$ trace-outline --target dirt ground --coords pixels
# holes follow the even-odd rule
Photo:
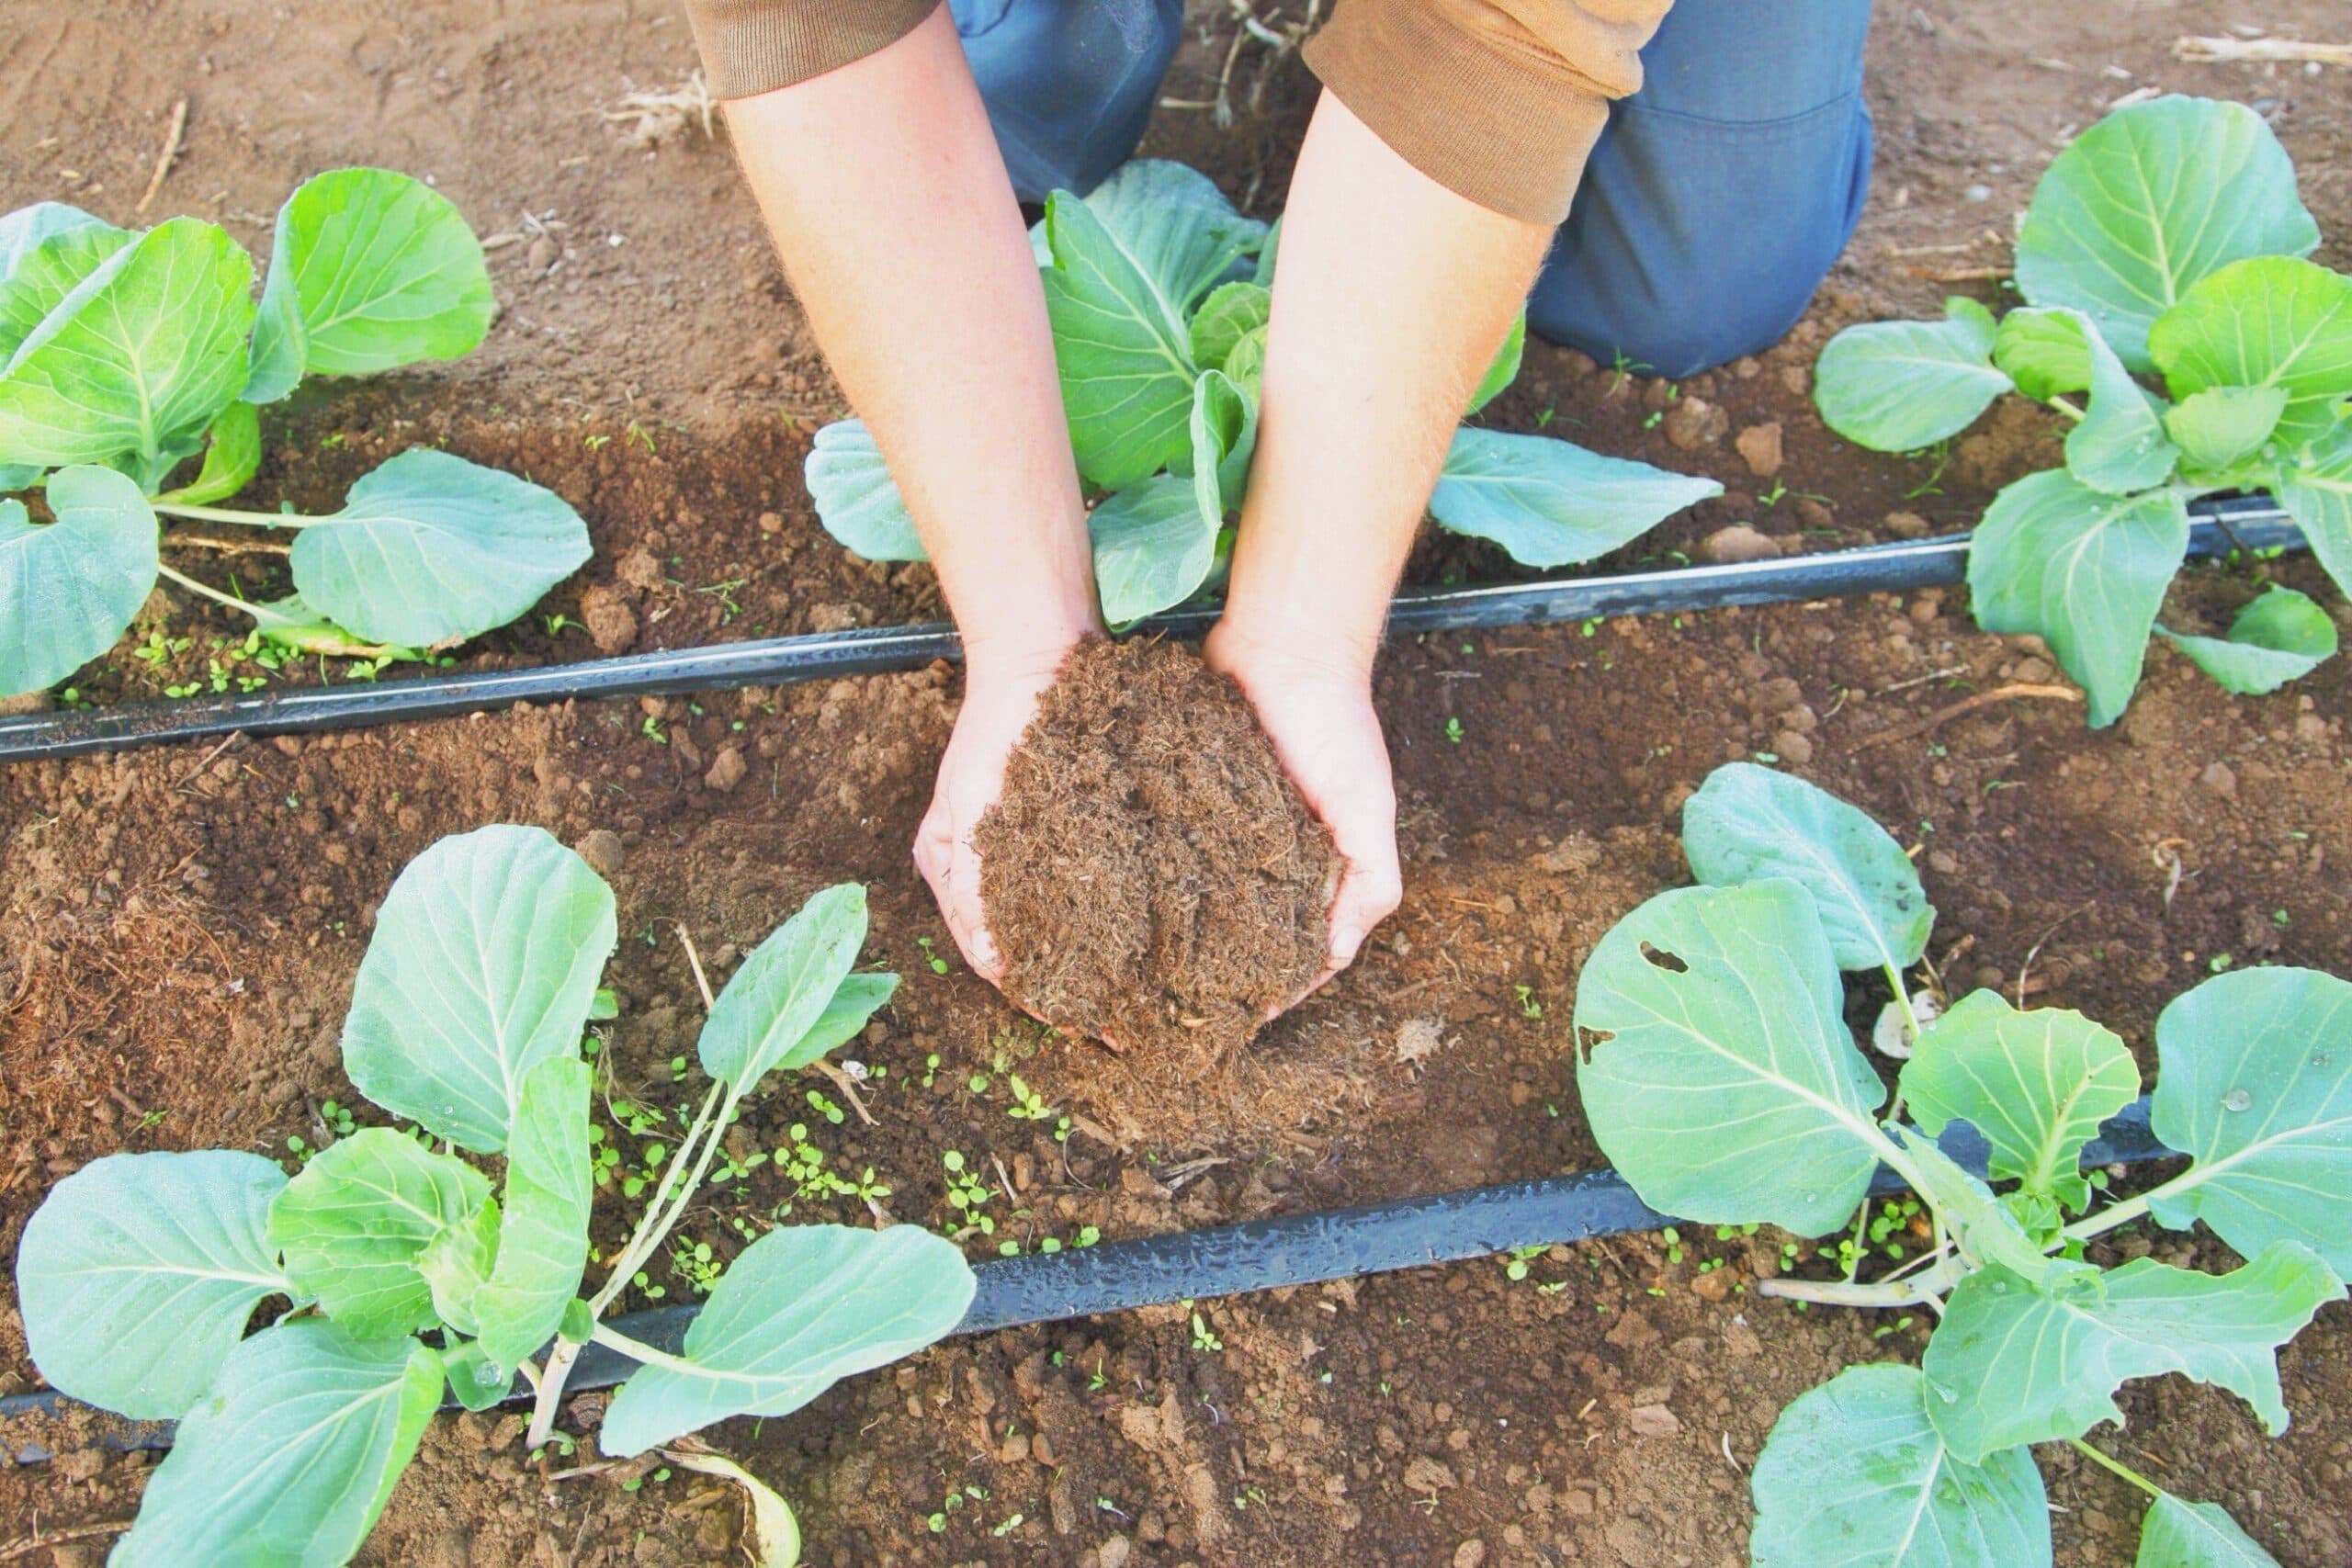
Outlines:
[[[1398,641],[1379,677],[1401,795],[1408,897],[1353,971],[1261,1037],[1189,1136],[1128,1124],[1118,1059],[1045,1036],[960,967],[906,855],[957,697],[953,670],[17,767],[0,774],[0,1251],[56,1178],[108,1151],[222,1145],[278,1152],[348,1091],[334,1041],[375,905],[401,863],[435,837],[496,820],[540,822],[606,865],[623,916],[607,1092],[665,1111],[698,1090],[669,1071],[697,1021],[674,921],[722,968],[818,886],[854,876],[872,887],[872,960],[908,976],[862,1046],[876,1125],[826,1121],[797,1084],[755,1108],[744,1135],[775,1149],[798,1122],[834,1169],[875,1168],[899,1220],[945,1224],[944,1151],[998,1178],[993,1241],[1134,1235],[1588,1167],[1600,1159],[1576,1108],[1568,1025],[1577,966],[1611,922],[1683,873],[1673,829],[1679,802],[1715,762],[1765,753],[1864,806],[1919,851],[1947,974],[2097,1016],[2143,1053],[2159,1006],[2219,964],[2275,960],[2352,973],[2352,669],[2340,660],[2273,697],[2229,700],[2164,647],[2123,723],[2093,735],[2071,704],[2009,703],[1894,745],[1864,741],[1973,686],[2049,676],[2033,649],[1975,632],[1955,593]],[[282,192],[316,168],[370,161],[431,175],[489,236],[503,314],[473,359],[367,389],[310,389],[274,423],[255,497],[320,503],[387,453],[424,440],[530,472],[582,507],[599,553],[536,617],[463,653],[491,664],[935,615],[928,571],[854,563],[817,532],[797,474],[809,427],[842,412],[728,160],[691,119],[646,141],[603,114],[627,90],[674,86],[694,62],[683,22],[662,3],[178,6],[20,0],[0,14],[0,205],[57,196],[125,220],[183,96],[188,137],[153,211],[215,216],[258,249]],[[1704,1235],[1556,1247],[1513,1281],[1498,1260],[1232,1301],[1167,1309],[964,1340],[835,1390],[798,1416],[710,1433],[799,1505],[813,1563],[1340,1564],[1558,1564],[1732,1568],[1745,1561],[1746,1474],[1781,1404],[1849,1361],[1917,1355],[1919,1332],[1755,1298],[1778,1240]],[[2352,90],[2344,73],[2180,64],[2169,40],[2245,23],[2335,39],[2337,6],[1937,4],[1880,7],[1870,82],[1881,147],[1871,210],[1814,312],[1779,349],[1674,389],[1726,415],[1646,424],[1668,389],[1538,346],[1496,417],[1724,479],[1728,492],[1627,552],[1661,557],[1737,520],[1800,549],[1966,523],[2050,433],[2011,413],[1957,447],[1944,473],[1835,445],[1804,402],[1805,367],[1835,324],[1996,285],[1928,276],[2002,265],[2012,217],[2049,154],[2114,97],[2147,85],[2241,97],[2271,113],[2339,265],[2352,262]],[[699,1479],[529,1467],[513,1416],[440,1421],[360,1561],[386,1564],[681,1564],[740,1560],[737,1504]],[[2231,1397],[2172,1379],[2135,1387],[2113,1450],[2190,1495],[2224,1501],[2287,1568],[2352,1563],[2352,1311],[2333,1307],[2281,1359],[2292,1428],[2274,1442]],[[1276,207],[1312,85],[1252,46],[1238,57],[1236,123],[1164,109],[1145,149],[1200,164],[1261,211]],[[84,1453],[0,1474],[0,1550],[130,1517],[145,1461]],[[2138,1507],[2120,1483],[2062,1456],[2046,1458],[2062,1563],[2114,1568],[2131,1561]],[[739,1219],[864,1217],[854,1201],[798,1197],[772,1167],[692,1212],[685,1230],[727,1253]],[[119,657],[78,682],[98,702],[195,677],[230,627],[175,601],[163,623],[192,644],[159,667]],[[2187,572],[2167,623],[2221,625],[2261,574],[2301,586],[2352,620],[2306,562]],[[1205,7],[1166,93],[1210,97],[1233,25]],[[1422,580],[1501,575],[1485,547],[1444,541],[1416,556]],[[11,1305],[0,1305],[0,1393],[37,1386]],[[2219,1266],[2212,1239],[2124,1231],[2120,1248]],[[1765,422],[1781,425],[1780,472],[1754,474],[1733,441]],[[30,1550],[26,1562],[97,1562],[102,1532]],[[1073,1123],[1013,1119],[1012,1072]]]

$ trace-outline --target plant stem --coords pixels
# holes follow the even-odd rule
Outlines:
[[[1894,1309],[1936,1301],[1939,1288],[1947,1283],[1947,1269],[1941,1266],[1911,1280],[1869,1284],[1773,1279],[1758,1281],[1758,1293],[1769,1297],[1869,1309]]]
[[[2053,396],[2047,400],[2047,406],[2078,423],[2086,417],[2085,412],[2065,400],[2064,397]]]
[[[2104,1468],[2154,1497],[2165,1495],[2164,1489],[2128,1466],[2112,1458],[2080,1438],[2069,1438],[2070,1445]]]
[[[2064,1239],[2079,1241],[2087,1240],[2144,1215],[2149,1211],[2148,1193],[2125,1200],[2065,1227],[2062,1234]]]
[[[1916,1044],[1922,1027],[1911,1001],[1908,986],[1900,971],[1890,962],[1881,966],[1892,988],[1895,1003],[1899,1007],[1907,1034],[1906,1044]]]
[[[551,1434],[569,1372],[579,1353],[579,1348],[559,1337],[550,1350],[537,1385],[532,1416],[526,1435],[526,1452],[543,1447]]]
[[[630,1236],[613,1263],[609,1278],[591,1303],[592,1311],[599,1316],[659,1244],[667,1227],[655,1228],[687,1161],[696,1155],[697,1141],[709,1133],[704,1154],[716,1145],[718,1129],[712,1124],[726,1086],[714,1081],[688,1133],[672,1156],[654,1192]],[[695,1184],[689,1181],[685,1189],[690,1194]]]
[[[594,1342],[604,1345],[644,1364],[659,1366],[707,1377],[707,1372],[687,1360],[635,1339],[602,1323],[597,1323],[593,1331]]]
[[[158,570],[160,575],[196,593],[260,620],[265,617],[260,607],[204,583],[159,562]]]
[[[269,513],[235,509],[172,502],[152,502],[151,505],[155,512],[191,519],[266,528],[301,528],[322,520],[284,513]]]

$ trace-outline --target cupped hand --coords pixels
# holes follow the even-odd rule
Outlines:
[[[987,654],[969,649],[964,700],[937,773],[933,796],[914,840],[913,860],[933,894],[952,936],[970,968],[991,984],[1001,984],[1005,971],[1002,957],[987,926],[981,893],[979,860],[972,838],[982,817],[1001,797],[1009,758],[1075,638],[1016,653]]]
[[[1353,962],[1372,929],[1396,908],[1402,894],[1392,765],[1371,695],[1369,663],[1312,649],[1294,648],[1251,637],[1221,621],[1204,648],[1207,662],[1239,683],[1303,801],[1330,832],[1344,864],[1329,911],[1326,965],[1303,994],[1311,993]]]

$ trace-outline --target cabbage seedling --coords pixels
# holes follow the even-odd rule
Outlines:
[[[1208,177],[1175,162],[1140,159],[1125,164],[1088,196],[1055,191],[1031,237],[1046,295],[1069,428],[1080,478],[1097,497],[1089,523],[1102,611],[1114,627],[1134,624],[1217,585],[1232,538],[1226,519],[1240,507],[1257,434],[1259,395],[1279,228],[1239,215]],[[1442,528],[1495,541],[1523,565],[1551,567],[1589,559],[1623,545],[1672,513],[1721,492],[1720,484],[1589,452],[1563,440],[1465,426],[1456,433],[1429,508]],[[923,559],[922,547],[876,444],[860,421],[845,420],[818,430],[805,473],[821,524],[845,547],[872,560]],[[1472,395],[1466,412],[1476,413],[1516,378],[1525,339],[1523,311]]]
[[[0,492],[45,485],[50,522],[37,525],[22,501],[0,499],[0,597],[13,611],[0,625],[0,694],[40,690],[105,651],[128,626],[160,578],[252,617],[263,637],[297,649],[377,659],[464,639],[514,619],[589,557],[587,530],[571,506],[545,488],[431,448],[401,453],[356,482],[341,510],[322,517],[220,507],[255,474],[262,456],[258,408],[285,398],[305,375],[355,376],[469,353],[486,333],[494,304],[481,246],[452,203],[420,182],[389,170],[356,168],[325,172],[297,187],[279,211],[268,273],[255,304],[252,258],[220,226],[187,217],[132,233],[63,203],[45,202],[0,217]],[[253,528],[255,547],[286,551],[295,592],[272,603],[251,603],[164,563],[159,516]]]
[[[579,857],[537,828],[494,826],[431,845],[395,879],[359,969],[342,1041],[345,1071],[365,1097],[420,1129],[363,1128],[317,1152],[290,1179],[271,1161],[235,1150],[110,1155],[61,1180],[26,1225],[16,1276],[30,1356],[51,1385],[130,1417],[178,1419],[176,1445],[150,1478],[138,1518],[109,1560],[119,1568],[212,1562],[311,1568],[346,1562],[360,1548],[447,1387],[470,1409],[508,1398],[518,1372],[537,1393],[528,1441],[546,1441],[580,1348],[598,1342],[642,1363],[606,1408],[599,1441],[608,1454],[638,1454],[736,1415],[783,1416],[844,1377],[914,1353],[950,1331],[970,1303],[975,1280],[956,1247],[918,1227],[784,1226],[755,1239],[719,1275],[678,1355],[633,1340],[601,1320],[613,1301],[665,1241],[709,1173],[726,1127],[766,1074],[806,1066],[854,1036],[895,988],[896,976],[851,972],[867,930],[864,888],[850,883],[820,891],[752,953],[710,1005],[696,1050],[714,1084],[598,1290],[582,1299],[592,1195],[591,1071],[580,1043],[616,931],[613,893]],[[277,1298],[290,1305],[268,1328],[245,1334],[255,1306]],[[503,1156],[503,1189],[458,1153]],[[754,1493],[764,1517],[779,1514],[781,1499]]]
[[[2258,967],[2220,975],[2175,999],[2158,1018],[2152,1127],[2188,1167],[2146,1193],[2095,1208],[2103,1179],[2079,1168],[2085,1144],[2141,1089],[2134,1059],[2117,1035],[2071,1010],[2016,1010],[1992,990],[1972,992],[1919,1030],[1893,1101],[1845,1025],[1842,970],[1883,971],[1907,1010],[1903,972],[1923,956],[1934,913],[1901,848],[1866,816],[1805,782],[1744,762],[1717,769],[1684,808],[1685,849],[1702,886],[1658,894],[1605,934],[1581,973],[1576,1009],[1579,1092],[1599,1144],[1647,1204],[1717,1225],[1770,1223],[1816,1238],[1847,1230],[1883,1164],[1913,1188],[1931,1217],[1932,1243],[1876,1280],[1765,1280],[1766,1295],[1869,1309],[1931,1308],[1937,1320],[1920,1365],[1853,1366],[1783,1410],[1752,1471],[1754,1567],[2049,1568],[2048,1506],[2031,1445],[2067,1443],[2150,1495],[2139,1562],[2203,1568],[2273,1562],[2219,1506],[2177,1498],[2084,1439],[2102,1421],[2122,1419],[2113,1393],[2128,1379],[2177,1372],[2238,1393],[2275,1435],[2288,1425],[2274,1352],[2344,1291],[2352,1258],[2352,982],[2302,968]],[[2195,1272],[2144,1258],[2109,1270],[2085,1258],[2086,1243],[2143,1215],[2178,1230],[2201,1221],[2246,1260],[2229,1273]],[[1965,1171],[1932,1138],[1955,1120],[1969,1122],[1989,1145],[1988,1184]]]
[[[2287,155],[2260,115],[2237,103],[2169,96],[2120,108],[2082,133],[2052,161],[2035,189],[2016,241],[2016,283],[2027,304],[2000,317],[1964,297],[1947,299],[1942,322],[1870,322],[1837,333],[1817,360],[1815,400],[1826,423],[1852,441],[1881,451],[1912,451],[1958,435],[2000,395],[2015,390],[2071,421],[2063,468],[2025,476],[1999,492],[1974,533],[1967,571],[1977,624],[1993,632],[2038,634],[2086,692],[2088,723],[2100,728],[2120,717],[2139,681],[2151,631],[2158,631],[2232,693],[2269,693],[2335,652],[2339,637],[2326,612],[2301,592],[2274,587],[2248,606],[2222,637],[2181,636],[2155,626],[2167,586],[2186,556],[2190,499],[2219,491],[2267,488],[2295,519],[2336,585],[2352,594],[2352,428],[2342,417],[2352,389],[2352,279],[2304,259],[2320,241]]]

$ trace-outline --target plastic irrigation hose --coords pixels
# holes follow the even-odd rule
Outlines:
[[[1672,1220],[1645,1205],[1614,1170],[1595,1171],[1261,1220],[978,1262],[976,1297],[955,1332],[961,1335],[1104,1314],[1188,1299],[1206,1299],[1491,1256],[1519,1247],[1548,1245],[1659,1228]],[[2150,1128],[2144,1096],[2108,1122],[2083,1154],[2085,1166],[2132,1165],[2168,1156]],[[680,1304],[616,1318],[614,1326],[633,1338],[676,1354],[697,1308]],[[117,1451],[169,1446],[172,1423],[126,1421],[100,1415],[94,1423],[96,1442]],[[593,1343],[582,1352],[567,1385],[581,1392],[616,1385],[637,1363]],[[1973,1127],[1954,1122],[1938,1142],[1961,1164],[1981,1176],[1987,1146]],[[0,1418],[54,1413],[71,1403],[54,1392],[0,1398]],[[26,1442],[13,1448],[19,1463],[51,1457],[42,1445]],[[1902,1190],[1894,1173],[1882,1168],[1871,1190],[1882,1195]],[[531,1390],[519,1381],[509,1401],[528,1400]]]
[[[933,624],[764,639],[503,671],[448,674],[212,698],[142,703],[0,719],[0,764],[233,735],[292,734],[446,717],[528,703],[673,694],[910,669],[961,652],[952,626]],[[1399,632],[1488,628],[1632,614],[1690,612],[1949,584],[1964,579],[1967,535],[1760,561],[1478,587],[1408,589],[1396,596],[1387,625]],[[2199,500],[2188,553],[2218,558],[2237,547],[2302,549],[2302,534],[2268,498]],[[1204,634],[1217,614],[1214,606],[1182,609],[1146,623],[1146,627],[1188,637]]]

